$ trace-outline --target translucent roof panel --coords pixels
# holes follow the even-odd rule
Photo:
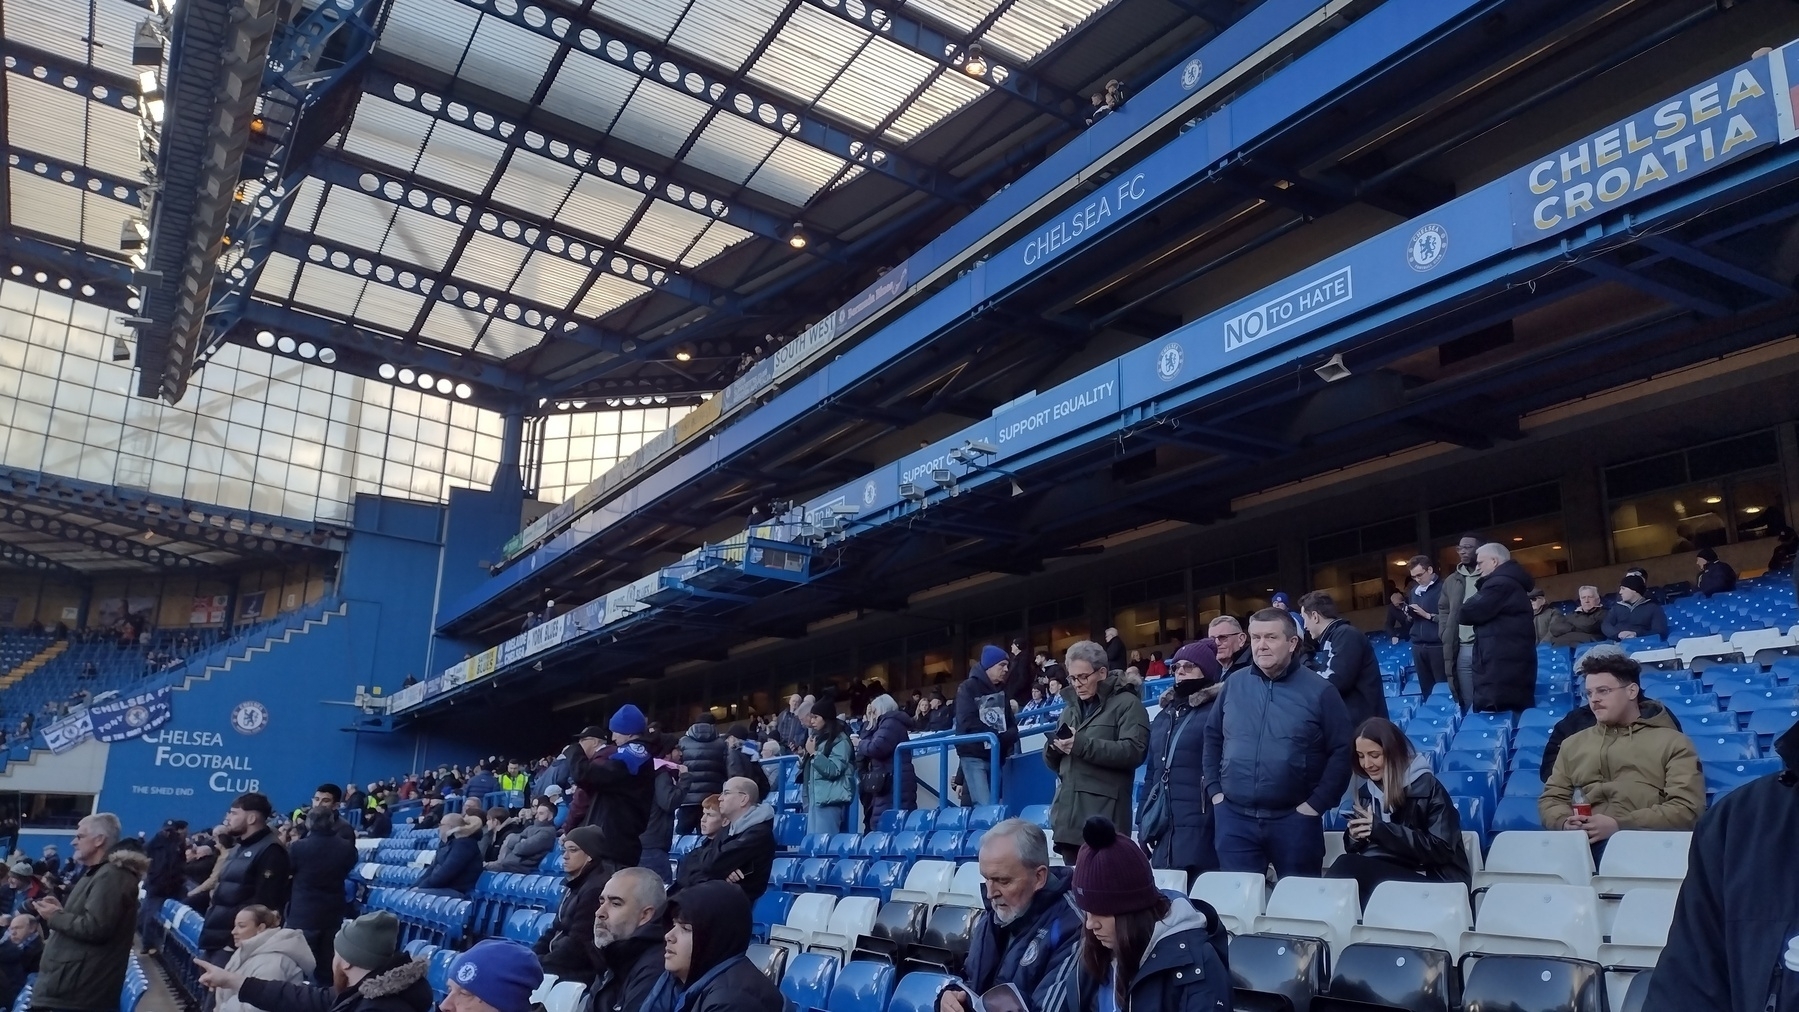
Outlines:
[[[806,101],[815,100],[870,38],[870,34],[843,20],[803,4],[796,9],[784,27],[748,72],[749,78],[757,83],[779,89]]]
[[[503,290],[508,287],[530,251],[526,247],[486,233],[476,232],[471,237],[466,249],[454,268],[455,275],[467,281],[490,288]]]
[[[820,107],[871,130],[887,119],[926,78],[941,68],[938,64],[884,40],[875,39],[855,58],[819,100]]]
[[[750,182],[756,189],[796,205],[804,205],[844,167],[846,161],[790,138],[784,140]]]
[[[614,239],[646,198],[639,192],[589,174],[584,174],[577,180],[557,219],[577,231],[606,239]]]
[[[492,196],[498,203],[543,217],[554,216],[581,171],[571,166],[550,160],[527,151],[515,151]]]
[[[560,307],[566,306],[573,302],[582,283],[590,272],[588,268],[560,256],[543,252],[534,252],[527,260],[517,280],[510,287],[511,292],[521,298]]]
[[[696,266],[704,263],[725,250],[751,237],[752,233],[723,222],[715,221],[708,226],[706,231],[683,258],[681,262],[683,266]]]
[[[378,44],[379,48],[436,69],[453,73],[483,17],[479,11],[456,3],[445,3],[440,0],[393,0]]]
[[[709,106],[685,94],[657,84],[646,84],[638,89],[621,113],[613,129],[614,133],[659,154],[673,157],[679,154],[689,137],[709,111]]]
[[[504,319],[492,319],[476,350],[498,358],[508,358],[532,349],[543,341],[546,335],[543,330],[513,323]]]
[[[587,318],[599,317],[648,291],[648,288],[611,274],[603,273],[596,276],[594,283],[576,311],[579,316]]]
[[[546,111],[590,126],[598,130],[608,131],[641,79],[631,72],[575,49],[569,53],[541,104]]]
[[[403,207],[398,209],[379,252],[391,258],[416,264],[428,272],[435,273],[442,270],[460,232],[460,226],[454,222]]]
[[[1108,0],[1019,0],[1006,10],[983,37],[999,50],[1031,60],[1107,4]]]
[[[731,181],[741,183],[749,179],[783,137],[776,131],[737,117],[716,116],[706,126],[683,161],[693,167]]]
[[[534,94],[557,48],[557,42],[495,17],[483,17],[461,65],[459,76],[467,81],[516,98],[525,99]]]
[[[777,24],[788,4],[783,0],[692,0],[688,10],[669,39],[671,44],[687,52],[702,56],[715,65],[737,73],[766,34]]]
[[[982,95],[987,87],[961,73],[939,73],[918,99],[911,103],[891,127],[890,134],[903,140],[908,140]]]
[[[342,187],[333,187],[325,201],[318,218],[315,232],[319,237],[367,251],[380,250],[387,236],[388,228],[396,210],[395,206],[363,193]]]
[[[633,248],[643,249],[671,262],[677,261],[704,231],[710,220],[702,215],[663,201],[653,201],[629,236]]]
[[[344,140],[343,149],[372,163],[403,172],[412,169],[433,127],[433,120],[423,113],[398,104],[366,95],[358,104],[350,130]]]

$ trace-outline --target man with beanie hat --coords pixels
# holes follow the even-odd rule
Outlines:
[[[225,963],[225,950],[232,945],[231,930],[237,914],[244,906],[255,904],[277,911],[286,910],[290,898],[291,868],[290,855],[267,826],[273,811],[269,798],[253,791],[235,798],[224,820],[226,830],[239,838],[239,844],[216,872],[217,881],[199,938],[199,948],[212,962]]]
[[[439,1006],[444,1012],[526,1012],[533,1007],[532,994],[541,984],[545,976],[536,956],[531,950],[516,941],[490,938],[477,943],[450,963],[448,975],[448,994]]]
[[[982,648],[979,661],[957,691],[955,702],[954,732],[959,735],[991,731],[999,736],[999,755],[990,755],[989,746],[981,741],[956,745],[961,772],[972,804],[976,806],[997,803],[1000,799],[993,797],[991,778],[993,768],[1015,749],[1019,737],[1016,721],[1005,690],[1011,660],[1003,648],[989,643]]]
[[[593,726],[584,729],[568,753],[573,763],[573,782],[587,793],[589,801],[584,823],[597,829],[601,838],[597,851],[604,878],[620,868],[636,866],[641,858],[641,838],[648,825],[654,800],[656,772],[652,755],[640,739],[647,733],[647,721],[639,707],[626,703],[613,714],[605,731],[610,743],[602,742],[601,729]]]
[[[1032,1009],[1041,1009],[1043,993],[1078,947],[1083,919],[1071,898],[1072,870],[1065,867],[1050,867],[1048,840],[1039,826],[1015,817],[1002,821],[988,830],[979,847],[979,867],[985,883],[985,908],[975,921],[961,974],[962,986],[946,988],[938,1000],[938,1012],[966,1012],[971,1006],[969,994],[981,995],[994,986],[1012,982]]]
[[[412,959],[399,949],[399,922],[391,911],[376,911],[349,921],[336,933],[332,966],[333,986],[313,986],[247,977],[203,960],[194,961],[201,971],[199,982],[205,987],[236,991],[240,1002],[268,1012],[429,1012],[434,998],[426,977],[428,963]]]
[[[1066,962],[1049,988],[1038,1012],[1083,1012],[1109,1008],[1120,1012],[1210,1012],[1232,1008],[1232,980],[1220,951],[1225,939],[1209,906],[1198,909],[1187,898],[1157,890],[1150,864],[1140,847],[1101,816],[1087,821],[1073,877],[1074,902],[1084,914],[1084,934],[1078,954]]]
[[[744,956],[752,938],[751,903],[741,889],[727,882],[707,882],[685,889],[667,901],[670,926],[664,940],[664,973],[641,1005],[641,1012],[676,1012],[681,1009],[708,1012],[784,1012],[784,995]]]
[[[1708,599],[1716,594],[1734,591],[1739,575],[1730,564],[1719,559],[1716,551],[1710,547],[1700,548],[1696,556],[1698,571],[1696,586],[1697,593]]]
[[[1618,600],[1611,606],[1601,626],[1603,634],[1609,639],[1621,640],[1653,635],[1665,639],[1668,632],[1668,621],[1660,605],[1648,598],[1646,581],[1640,574],[1628,572],[1620,582]]]
[[[553,924],[537,940],[535,950],[542,959],[545,970],[563,980],[572,979],[591,984],[600,957],[593,943],[591,928],[604,886],[618,869],[606,869],[602,858],[604,839],[598,827],[584,826],[569,832],[562,841],[562,862],[565,873],[564,894],[557,908]]]

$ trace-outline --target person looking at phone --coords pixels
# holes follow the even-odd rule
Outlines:
[[[1431,881],[1471,883],[1471,869],[1463,844],[1457,809],[1444,786],[1432,773],[1429,758],[1414,751],[1409,740],[1392,721],[1379,717],[1366,720],[1357,729],[1355,743],[1356,767],[1354,813],[1344,834],[1345,853],[1332,864],[1325,877],[1355,879],[1364,906],[1380,883],[1388,881]]]

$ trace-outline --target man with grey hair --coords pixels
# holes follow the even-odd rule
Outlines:
[[[760,802],[759,789],[753,780],[746,777],[734,777],[727,780],[718,797],[719,812],[726,824],[726,831],[708,839],[682,863],[682,876],[676,887],[684,888],[708,881],[728,881],[740,886],[752,903],[767,890],[776,848],[773,808]]]
[[[111,1012],[118,1008],[134,937],[139,905],[139,889],[150,863],[143,851],[119,848],[120,825],[116,815],[101,813],[81,819],[73,839],[74,861],[84,869],[63,903],[48,895],[32,904],[48,931],[30,1008],[58,1012]]]
[[[647,868],[630,868],[617,871],[605,884],[594,917],[593,940],[600,957],[596,977],[584,997],[580,1012],[621,1012],[638,1009],[664,971],[664,936],[667,930],[661,919],[666,896],[662,880]]]
[[[1045,763],[1059,778],[1050,813],[1053,843],[1068,864],[1074,864],[1083,842],[1083,827],[1092,816],[1103,816],[1127,836],[1132,822],[1132,786],[1135,773],[1145,760],[1149,741],[1149,718],[1141,696],[1141,680],[1103,667],[1104,649],[1090,641],[1079,641],[1067,650],[1065,665],[1072,685],[1063,694],[1065,703],[1056,728],[1041,750]]]
[[[1244,628],[1236,617],[1229,615],[1219,615],[1208,624],[1208,635],[1214,645],[1221,672],[1221,680],[1236,670],[1248,667],[1251,662],[1247,648],[1248,642]]]
[[[1479,577],[1476,591],[1464,601],[1460,613],[1461,622],[1474,628],[1474,664],[1470,691],[1462,701],[1474,711],[1511,711],[1517,715],[1534,704],[1537,662],[1535,622],[1529,598],[1535,581],[1502,544],[1490,543],[1480,545],[1475,556]]]
[[[1048,866],[1048,842],[1041,828],[1017,817],[997,823],[983,836],[978,862],[985,885],[985,909],[975,922],[961,975],[964,985],[947,988],[939,998],[938,1012],[969,1012],[969,992],[979,995],[1000,982],[1015,983],[1032,1011],[1041,1009],[1040,993],[1053,982],[1061,965],[1078,951],[1083,918],[1072,902],[1072,869]]]
[[[802,716],[801,710],[804,699],[800,694],[794,693],[787,698],[788,707],[778,717],[776,723],[776,737],[789,753],[798,753],[806,740],[807,732]]]

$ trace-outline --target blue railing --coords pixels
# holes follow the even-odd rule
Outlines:
[[[985,743],[989,748],[991,792],[989,797],[997,802],[1000,797],[1002,770],[999,736],[992,731],[928,737],[900,743],[895,749],[894,760],[893,809],[901,810],[901,791],[902,781],[898,771],[910,769],[907,753],[944,751],[944,761],[940,763],[938,773],[938,794],[940,808],[949,796],[950,773],[947,758],[950,749],[959,744],[972,743]]]

